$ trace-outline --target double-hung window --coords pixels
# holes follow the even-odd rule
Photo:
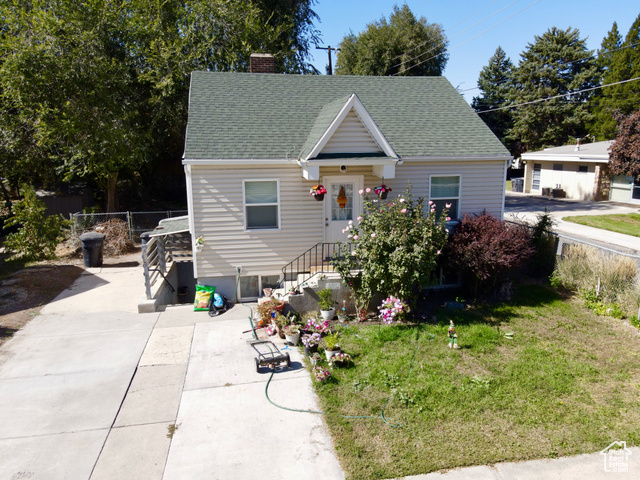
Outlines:
[[[278,229],[280,226],[279,201],[279,184],[278,180],[244,180],[244,209],[245,227],[248,230],[263,229]]]
[[[434,202],[436,209],[436,214],[439,216],[446,205],[450,205],[447,214],[451,219],[457,219],[459,215],[460,185],[460,175],[455,176],[432,176],[430,180],[430,200]]]

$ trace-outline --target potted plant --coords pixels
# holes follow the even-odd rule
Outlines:
[[[294,346],[298,344],[300,336],[300,327],[296,324],[291,324],[284,327],[284,332],[286,340],[290,345]]]
[[[310,193],[317,201],[322,201],[324,198],[324,196],[327,192],[326,188],[323,185],[319,184],[320,185],[315,185],[311,188]]]
[[[317,316],[317,312],[312,313],[307,313],[306,318],[306,323],[304,327],[304,331],[311,333],[318,333],[321,335],[329,332],[329,325],[328,320],[322,320]]]
[[[325,344],[325,354],[328,362],[336,354],[340,352],[340,348],[338,344],[338,333],[334,333],[326,336],[324,340]]]
[[[309,356],[309,360],[312,366],[314,366],[320,363],[322,360],[321,356],[317,353],[313,353]]]
[[[284,306],[284,301],[280,301],[273,297],[271,297],[263,301],[259,302],[257,309],[258,316],[259,318],[258,327],[265,327],[271,323],[275,323],[274,321],[279,312],[281,312]]]
[[[321,335],[318,333],[314,333],[310,335],[306,335],[302,337],[302,342],[305,349],[305,353],[308,357],[312,353],[316,351],[319,344],[321,340]]]
[[[338,367],[348,367],[351,363],[351,356],[347,353],[341,352],[337,352],[339,353],[334,354],[331,359],[331,364]]]
[[[333,297],[333,292],[330,288],[321,289],[317,294],[319,298],[318,304],[321,311],[322,318],[325,320],[330,320],[334,318],[335,312],[335,302],[332,297]]]
[[[384,184],[381,185],[376,187],[375,187],[374,191],[379,198],[382,199],[386,199],[389,191],[390,192],[392,191],[392,189]]]
[[[316,381],[320,382],[324,382],[331,376],[331,372],[326,368],[318,365],[313,366],[313,373],[316,380]]]

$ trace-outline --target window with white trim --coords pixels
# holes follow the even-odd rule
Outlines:
[[[279,287],[280,281],[280,275],[253,275],[251,276],[240,276],[238,284],[238,295],[240,299],[247,300],[257,299],[262,295],[263,289],[268,288],[275,289]]]
[[[457,219],[459,215],[460,183],[460,175],[456,176],[432,176],[430,180],[430,200],[434,202],[436,209],[436,214],[439,216],[443,209],[449,204],[448,215],[451,219]]]
[[[278,229],[280,226],[279,203],[279,184],[278,180],[244,180],[244,207],[245,227],[248,230],[261,229]]]

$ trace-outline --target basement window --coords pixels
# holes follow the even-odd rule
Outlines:
[[[241,276],[239,279],[239,290],[238,295],[241,300],[254,300],[263,295],[263,289],[268,288],[277,289],[279,286],[280,275],[253,275],[251,276]]]
[[[579,165],[578,168],[578,173],[588,173],[588,166],[586,165]]]
[[[244,209],[245,227],[247,230],[268,229],[279,229],[280,225],[279,184],[279,180],[245,180],[243,184],[244,200]]]

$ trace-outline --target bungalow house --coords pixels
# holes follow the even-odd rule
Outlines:
[[[524,193],[543,195],[555,195],[578,200],[610,200],[631,203],[640,203],[640,183],[632,178],[623,176],[611,176],[607,167],[609,162],[609,151],[613,141],[603,141],[592,143],[547,148],[541,151],[524,153],[521,158],[525,164]]]
[[[450,217],[457,218],[465,212],[478,213],[486,211],[503,218],[505,172],[513,157],[444,77],[375,77],[193,72],[191,79],[188,122],[183,163],[186,174],[190,230],[194,245],[194,275],[200,283],[211,285],[230,298],[255,299],[265,287],[274,287],[281,279],[284,266],[318,243],[345,240],[342,231],[350,220],[356,222],[364,206],[358,191],[384,183],[393,189],[392,195],[400,194],[411,183],[413,195],[427,197],[439,206],[451,203]],[[322,202],[310,195],[310,188],[320,183],[328,190]]]

